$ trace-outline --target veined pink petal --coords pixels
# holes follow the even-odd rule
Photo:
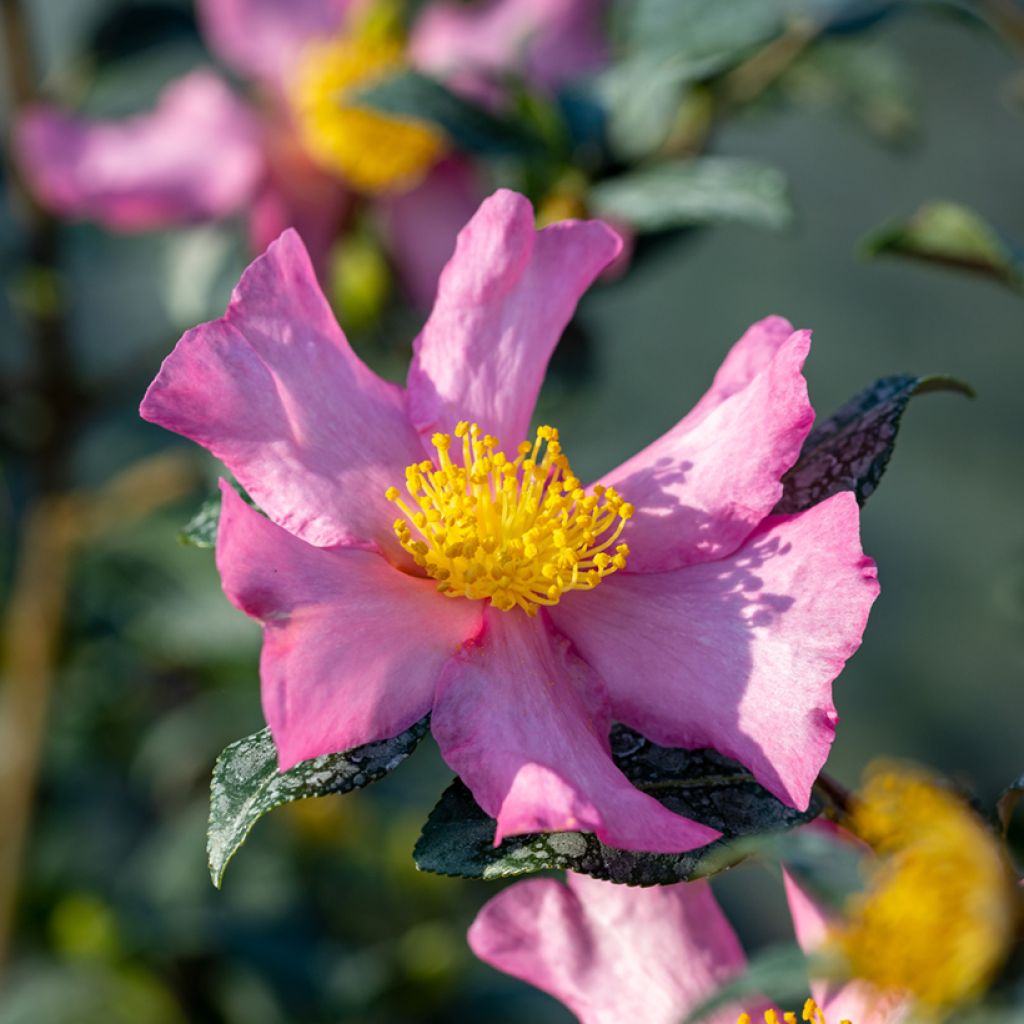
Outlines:
[[[757,376],[769,368],[781,349],[795,332],[791,322],[780,316],[769,316],[752,324],[732,347],[716,373],[711,386],[686,417],[684,421],[690,429],[708,413],[728,398],[747,387]]]
[[[205,71],[195,71],[167,86],[153,111],[118,121],[89,120],[39,105],[26,111],[16,126],[15,144],[18,160],[27,183],[42,204],[61,216],[94,220],[111,229],[130,233],[222,218],[236,212],[254,193],[266,169],[258,130],[252,112],[217,76]]]
[[[619,251],[620,239],[599,221],[564,221],[536,231],[532,206],[522,195],[501,189],[482,203],[477,213],[459,235],[454,255],[443,272],[434,309],[416,341],[407,383],[411,419],[428,441],[434,431],[450,432],[460,419],[476,422],[510,450],[527,435],[530,418],[551,352],[571,317],[580,296]]]
[[[603,67],[609,54],[602,26],[607,8],[604,0],[490,0],[470,6],[450,0],[437,0],[427,5],[411,31],[410,57],[415,66],[440,78],[452,80],[456,86],[474,75],[494,81],[519,72],[534,86],[551,88]]]
[[[854,981],[843,984],[832,982],[818,981],[812,983],[812,995],[829,1023],[849,1020],[858,1024],[898,1024],[908,1016],[909,1007],[907,1000],[891,993],[882,993],[863,981]],[[829,916],[825,908],[783,867],[785,889],[797,942],[806,953],[812,954],[820,950],[827,940],[829,928]]]
[[[863,555],[859,538],[859,513],[853,493],[841,492],[800,515],[767,518],[739,549],[725,559],[658,574],[615,574],[590,593],[569,593],[550,611],[552,620],[605,682],[611,696],[613,716],[663,745],[713,748],[747,765],[762,785],[793,807],[806,808],[813,782],[827,757],[838,719],[831,697],[831,684],[860,643],[871,604],[878,592],[874,563]]]
[[[223,61],[240,75],[269,85],[276,89],[283,89],[303,47],[314,38],[333,35],[341,27],[349,11],[366,0],[197,0],[199,20],[207,44]]]
[[[390,252],[406,290],[419,308],[430,309],[436,295],[440,273],[453,254],[458,233],[471,219],[479,204],[480,192],[472,167],[464,159],[450,158],[436,165],[419,185],[408,191],[382,197],[377,201],[377,212],[382,221]]]
[[[578,830],[592,832],[611,847],[662,852],[686,851],[718,838],[719,833],[673,813],[634,787],[611,761],[608,738],[610,723],[603,687],[587,666],[572,654],[564,640],[551,634],[544,620],[488,608],[479,641],[466,647],[445,669],[434,706],[432,730],[447,764],[462,777],[479,805],[497,821],[496,844],[503,836],[543,831]]]
[[[411,564],[392,532],[394,513],[383,492],[391,485],[404,482],[405,466],[423,457],[420,440],[407,421],[402,390],[378,378],[354,355],[319,287],[306,250],[295,231],[289,230],[245,271],[224,317],[188,331],[167,358],[140,407],[142,417],[199,442],[225,463],[270,519],[312,544],[377,546],[399,564]]]
[[[480,628],[480,604],[449,599],[438,593],[433,581],[407,576],[375,553],[354,549],[323,550],[306,543],[249,508],[228,484],[222,483],[222,507],[217,546],[217,563],[225,592],[234,605],[264,625],[261,673],[264,712],[278,751],[281,771],[307,758],[342,751],[399,734],[429,711],[443,664]]]
[[[780,332],[773,329],[749,331],[730,354],[711,389],[694,411],[660,438],[599,481],[616,487],[637,509],[624,538],[630,545],[629,572],[659,572],[724,557],[734,551],[782,497],[781,477],[796,461],[814,418],[801,370],[810,345],[809,331],[793,332],[779,345]]]
[[[511,885],[484,905],[467,934],[471,949],[483,961],[552,995],[570,1009],[583,1024],[677,1024],[746,965],[745,956],[707,881],[648,888],[623,887],[569,872],[565,885],[554,879],[533,879]],[[704,1018],[712,1024],[734,1024],[738,1012],[727,1008]]]

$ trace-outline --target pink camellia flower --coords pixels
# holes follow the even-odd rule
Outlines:
[[[616,234],[600,222],[564,221],[536,231],[530,203],[502,190],[485,201],[459,237],[429,318],[417,339],[406,389],[382,381],[356,358],[328,308],[299,237],[287,231],[244,275],[223,318],[188,331],[164,364],[141,405],[143,417],[198,441],[225,462],[266,515],[265,519],[225,485],[216,556],[227,597],[265,626],[261,667],[263,706],[284,770],[303,760],[397,735],[428,712],[442,753],[504,835],[550,830],[587,829],[613,847],[668,852],[695,848],[718,836],[635,789],[612,763],[607,736],[613,719],[635,727],[663,745],[711,746],[747,765],[765,788],[802,808],[833,739],[836,719],[829,686],[859,643],[876,589],[874,564],[860,550],[858,509],[852,493],[839,494],[796,516],[770,515],[813,419],[801,371],[810,336],[776,317],[755,324],[737,343],[698,406],[651,446],[588,489],[573,475],[555,429],[544,426],[528,441],[531,416],[547,362],[582,293],[620,250]]]
[[[444,4],[434,13],[428,4],[414,28],[408,46],[376,23],[372,0],[199,0],[200,25],[212,52],[254,87],[251,101],[243,100],[209,70],[195,70],[167,86],[153,110],[122,121],[91,121],[42,104],[25,112],[16,125],[15,148],[25,179],[41,203],[61,216],[92,220],[121,232],[145,231],[247,214],[253,250],[260,251],[289,225],[298,230],[321,270],[357,195],[369,196],[410,296],[428,306],[457,234],[481,197],[474,169],[425,123],[383,116],[345,104],[343,96],[422,57],[419,65],[457,81],[463,68],[478,86],[483,75],[519,73],[545,87],[594,64],[604,51],[598,27],[604,4],[586,0],[495,0],[470,33],[456,31],[460,16]],[[481,47],[489,55],[486,69],[480,66]],[[439,43],[445,52],[445,67],[438,66]]]
[[[583,1024],[678,1024],[746,969],[747,960],[739,941],[705,879],[652,888],[633,888],[568,872],[565,884],[553,878],[532,879],[512,884],[484,905],[467,933],[472,951],[483,961],[550,994],[570,1009]],[[814,1024],[897,1024],[907,1016],[906,1001],[881,993],[858,981],[839,983],[812,983],[813,1000],[808,1000],[798,1018]],[[786,891],[797,941],[807,954],[820,951],[829,924],[823,908],[786,874]],[[743,1010],[727,1006],[702,1018],[709,1024],[748,1024],[752,1021],[777,1019],[763,999],[756,998]]]

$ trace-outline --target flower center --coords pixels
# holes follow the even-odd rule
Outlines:
[[[867,862],[866,888],[848,901],[845,922],[835,930],[834,938],[854,974],[883,989],[908,991],[928,1009],[946,1008],[972,999],[985,988],[1005,958],[1012,942],[1019,894],[995,837],[962,799],[920,770],[901,767],[872,770],[849,819],[853,831],[872,846],[877,856]]]
[[[810,1024],[827,1024],[823,1013],[814,1000],[809,998],[804,1004],[800,1018],[801,1020]],[[778,1012],[772,1008],[763,1012],[763,1024],[781,1024]],[[793,1012],[784,1012],[781,1019],[786,1024],[797,1024],[797,1015]],[[737,1024],[751,1024],[752,1017],[746,1013],[742,1013],[737,1019]],[[851,1024],[850,1020],[842,1020],[838,1024]]]
[[[346,103],[346,96],[394,73],[404,67],[404,48],[396,34],[365,29],[340,38],[312,42],[304,51],[292,84],[291,98],[301,140],[312,158],[326,170],[337,174],[364,192],[387,192],[412,187],[440,157],[445,146],[441,134],[425,122],[381,114],[369,108]]]
[[[451,459],[452,436],[438,433],[431,438],[438,460],[415,463],[406,469],[407,502],[393,486],[384,495],[406,515],[393,524],[400,543],[446,595],[488,600],[503,612],[518,607],[535,616],[540,605],[556,605],[565,591],[593,589],[607,576],[625,567],[629,546],[620,543],[610,552],[634,510],[614,489],[596,486],[588,496],[573,473],[558,441],[558,431],[548,425],[539,428],[534,442],[521,442],[513,460],[497,449],[498,441],[472,424],[459,422],[454,436],[462,442],[461,465]]]

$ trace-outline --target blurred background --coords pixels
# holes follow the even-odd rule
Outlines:
[[[19,111],[39,97],[99,117],[142,111],[176,74],[212,62],[190,3],[117,0],[3,0],[5,176],[0,184],[1,592],[4,602],[0,766],[0,1024],[366,1022],[569,1021],[556,1003],[472,960],[464,929],[494,887],[417,873],[410,856],[419,828],[450,775],[429,740],[392,776],[363,792],[294,804],[261,821],[217,892],[204,862],[209,772],[225,744],[259,728],[258,629],[222,598],[211,552],[180,543],[179,530],[214,488],[219,468],[189,444],[137,419],[137,402],[182,329],[220,314],[250,251],[240,217],[127,235],[35,206],[10,142]],[[630,266],[586,296],[549,373],[538,416],[557,424],[580,477],[596,477],[669,427],[701,396],[728,347],[753,320],[774,312],[816,332],[807,374],[814,407],[824,416],[878,376],[948,372],[972,384],[976,400],[938,393],[911,402],[888,474],[864,511],[864,548],[878,560],[882,589],[863,646],[836,685],[841,722],[828,771],[849,786],[878,754],[919,759],[970,786],[987,806],[1021,769],[1024,656],[1024,309],[1016,239],[1024,239],[1024,10],[1016,4],[811,3],[752,36],[744,18],[726,58],[674,79],[665,122],[646,143],[614,137],[619,99],[637,102],[636,62],[644,55],[630,9],[612,11],[601,87],[548,90],[538,103],[570,121],[582,110],[600,115],[597,144],[574,126],[556,172],[532,178],[504,157],[475,172],[487,183],[517,183],[548,211],[605,212],[637,236]],[[345,229],[325,277],[356,350],[381,373],[400,380],[423,312],[409,298],[372,233]],[[681,217],[657,222],[621,179],[696,154],[752,161],[785,177],[787,200],[761,189],[745,209],[733,193],[690,201]],[[772,872],[744,867],[717,886],[749,948],[787,938],[788,920]],[[877,233],[936,199],[959,205],[949,252],[930,250],[924,259],[868,258],[865,237],[897,250]],[[515,116],[544,120],[519,98]]]

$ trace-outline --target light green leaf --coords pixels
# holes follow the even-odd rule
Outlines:
[[[283,773],[278,771],[277,752],[269,731],[265,729],[227,746],[216,762],[211,783],[211,799],[207,846],[210,873],[215,886],[220,887],[228,863],[244,842],[255,823],[268,812],[286,803],[305,798],[346,793],[378,781],[399,766],[413,751],[428,731],[429,718],[425,717],[404,732],[390,739],[362,746],[343,753],[327,755],[306,761]]]
[[[884,255],[898,256],[969,271],[987,276],[1019,292],[1024,292],[1024,254],[975,211],[954,202],[940,200],[926,203],[909,220],[892,222],[868,236],[861,245],[869,258]]]
[[[643,233],[687,226],[727,222],[739,222],[770,229],[781,229],[789,223],[792,215],[784,175],[773,166],[736,158],[709,157],[683,161],[669,161],[607,179],[594,186],[589,195],[590,206],[596,215],[622,220]]]

